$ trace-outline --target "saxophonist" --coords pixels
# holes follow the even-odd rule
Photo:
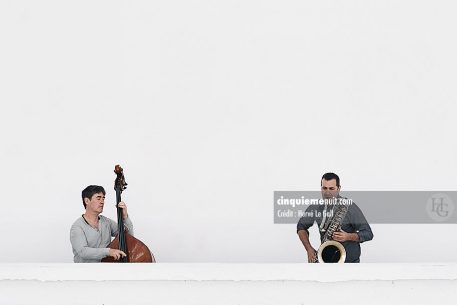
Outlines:
[[[331,235],[331,239],[342,244],[346,253],[345,263],[359,263],[361,252],[360,243],[373,239],[373,234],[370,226],[367,222],[360,208],[354,202],[348,206],[347,212],[343,217],[342,222],[340,226],[340,230],[336,231]],[[323,243],[326,238],[326,230],[330,219],[326,219],[328,215],[332,215],[331,209],[336,209],[335,205],[314,205],[308,207],[306,215],[300,219],[297,225],[297,233],[307,253],[309,263],[317,262],[317,250],[310,244],[309,237],[309,233],[308,229],[316,222],[319,227],[320,236]],[[343,198],[339,194],[341,188],[339,176],[334,173],[325,173],[321,179],[321,191],[323,199]]]

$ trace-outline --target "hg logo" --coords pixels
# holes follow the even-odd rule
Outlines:
[[[435,212],[438,216],[442,217],[446,217],[449,214],[448,205],[444,200],[444,197],[440,197],[436,198],[437,197],[432,197],[432,212]]]
[[[435,194],[430,197],[427,202],[427,211],[430,217],[436,221],[442,222],[448,219],[452,214],[454,209],[454,205],[451,199],[448,195],[443,193],[438,193],[440,194]]]

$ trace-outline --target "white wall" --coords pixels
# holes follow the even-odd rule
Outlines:
[[[303,262],[305,254],[292,225],[273,225],[272,199],[274,190],[317,190],[321,175],[328,170],[339,173],[344,188],[352,190],[456,190],[457,146],[455,139],[457,44],[454,38],[456,4],[452,1],[234,1],[1,1],[0,2],[0,101],[2,216],[0,229],[4,233],[1,262],[72,262],[72,253],[68,238],[70,225],[83,211],[79,193],[87,184],[103,184],[109,192],[106,201],[113,202],[114,164],[123,165],[129,186],[123,196],[128,205],[138,237],[151,247],[159,262]],[[363,246],[363,262],[455,261],[457,246],[449,241],[456,225],[373,225],[375,239]],[[105,206],[105,215],[114,217],[114,208]]]

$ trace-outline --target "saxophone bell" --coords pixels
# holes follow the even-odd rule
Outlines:
[[[317,257],[317,261],[321,263],[344,263],[346,258],[346,250],[345,250],[343,245],[339,242],[334,240],[328,240],[321,244],[321,245],[318,250]]]

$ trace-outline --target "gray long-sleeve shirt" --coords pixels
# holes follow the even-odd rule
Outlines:
[[[116,222],[104,216],[100,215],[99,218],[99,228],[98,230],[89,225],[83,217],[79,217],[73,224],[70,230],[70,242],[71,242],[74,255],[74,263],[83,263],[100,262],[102,258],[108,256],[110,250],[107,247],[111,241],[111,237],[118,235],[118,226]],[[124,220],[124,224],[127,228],[130,235],[133,235],[133,225],[130,219],[128,218]]]

